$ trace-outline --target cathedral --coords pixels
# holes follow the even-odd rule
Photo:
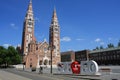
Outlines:
[[[27,11],[23,25],[22,41],[22,54],[24,55],[23,58],[23,63],[25,64],[25,68],[39,68],[41,66],[50,66],[52,64],[54,66],[56,66],[58,62],[62,61],[61,60],[60,55],[60,29],[57,16],[56,14],[56,10],[54,9],[52,17],[51,22],[49,29],[49,43],[45,40],[42,42],[38,42],[35,37],[34,34],[34,27],[35,29],[34,24],[35,26],[34,20],[35,22],[32,6],[32,0],[30,0],[30,3],[29,3]]]

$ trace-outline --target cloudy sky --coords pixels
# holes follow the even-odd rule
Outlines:
[[[117,44],[120,39],[120,0],[33,0],[32,3],[33,3],[33,7],[35,22],[35,35],[38,42],[42,42],[46,37],[47,41],[49,41],[49,29],[54,6],[56,7],[58,19],[59,21],[61,32],[61,51],[75,50],[75,51],[87,49],[93,49],[97,46],[103,45],[105,48],[108,43],[113,43],[114,45],[118,45]],[[21,44],[22,37],[23,23],[28,5],[29,4],[29,0],[1,0],[0,5],[0,45],[6,47],[10,45],[16,46]]]

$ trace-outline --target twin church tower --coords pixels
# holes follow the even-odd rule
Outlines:
[[[25,18],[23,26],[22,44],[22,50],[23,56],[24,54],[23,60],[25,64],[25,67],[28,68],[36,67],[37,68],[42,65],[43,66],[49,66],[51,63],[51,52],[52,54],[52,63],[53,65],[57,65],[57,63],[61,61],[60,54],[60,28],[58,22],[57,16],[56,14],[56,10],[54,9],[52,17],[52,19],[49,30],[49,43],[45,40],[42,42],[37,42],[35,37],[34,34],[34,29],[35,21],[32,8],[32,0],[30,0]]]

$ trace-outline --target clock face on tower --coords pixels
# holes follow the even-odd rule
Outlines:
[[[55,36],[58,37],[58,34],[56,32]]]
[[[28,28],[28,32],[32,32],[32,29],[30,28]]]
[[[29,27],[32,27],[32,22],[28,22]]]
[[[29,27],[32,27],[32,20],[30,19],[29,18],[28,23]]]

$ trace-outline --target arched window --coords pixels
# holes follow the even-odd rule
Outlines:
[[[40,60],[39,65],[42,65],[42,60]]]
[[[32,63],[30,63],[30,69],[32,67]]]

